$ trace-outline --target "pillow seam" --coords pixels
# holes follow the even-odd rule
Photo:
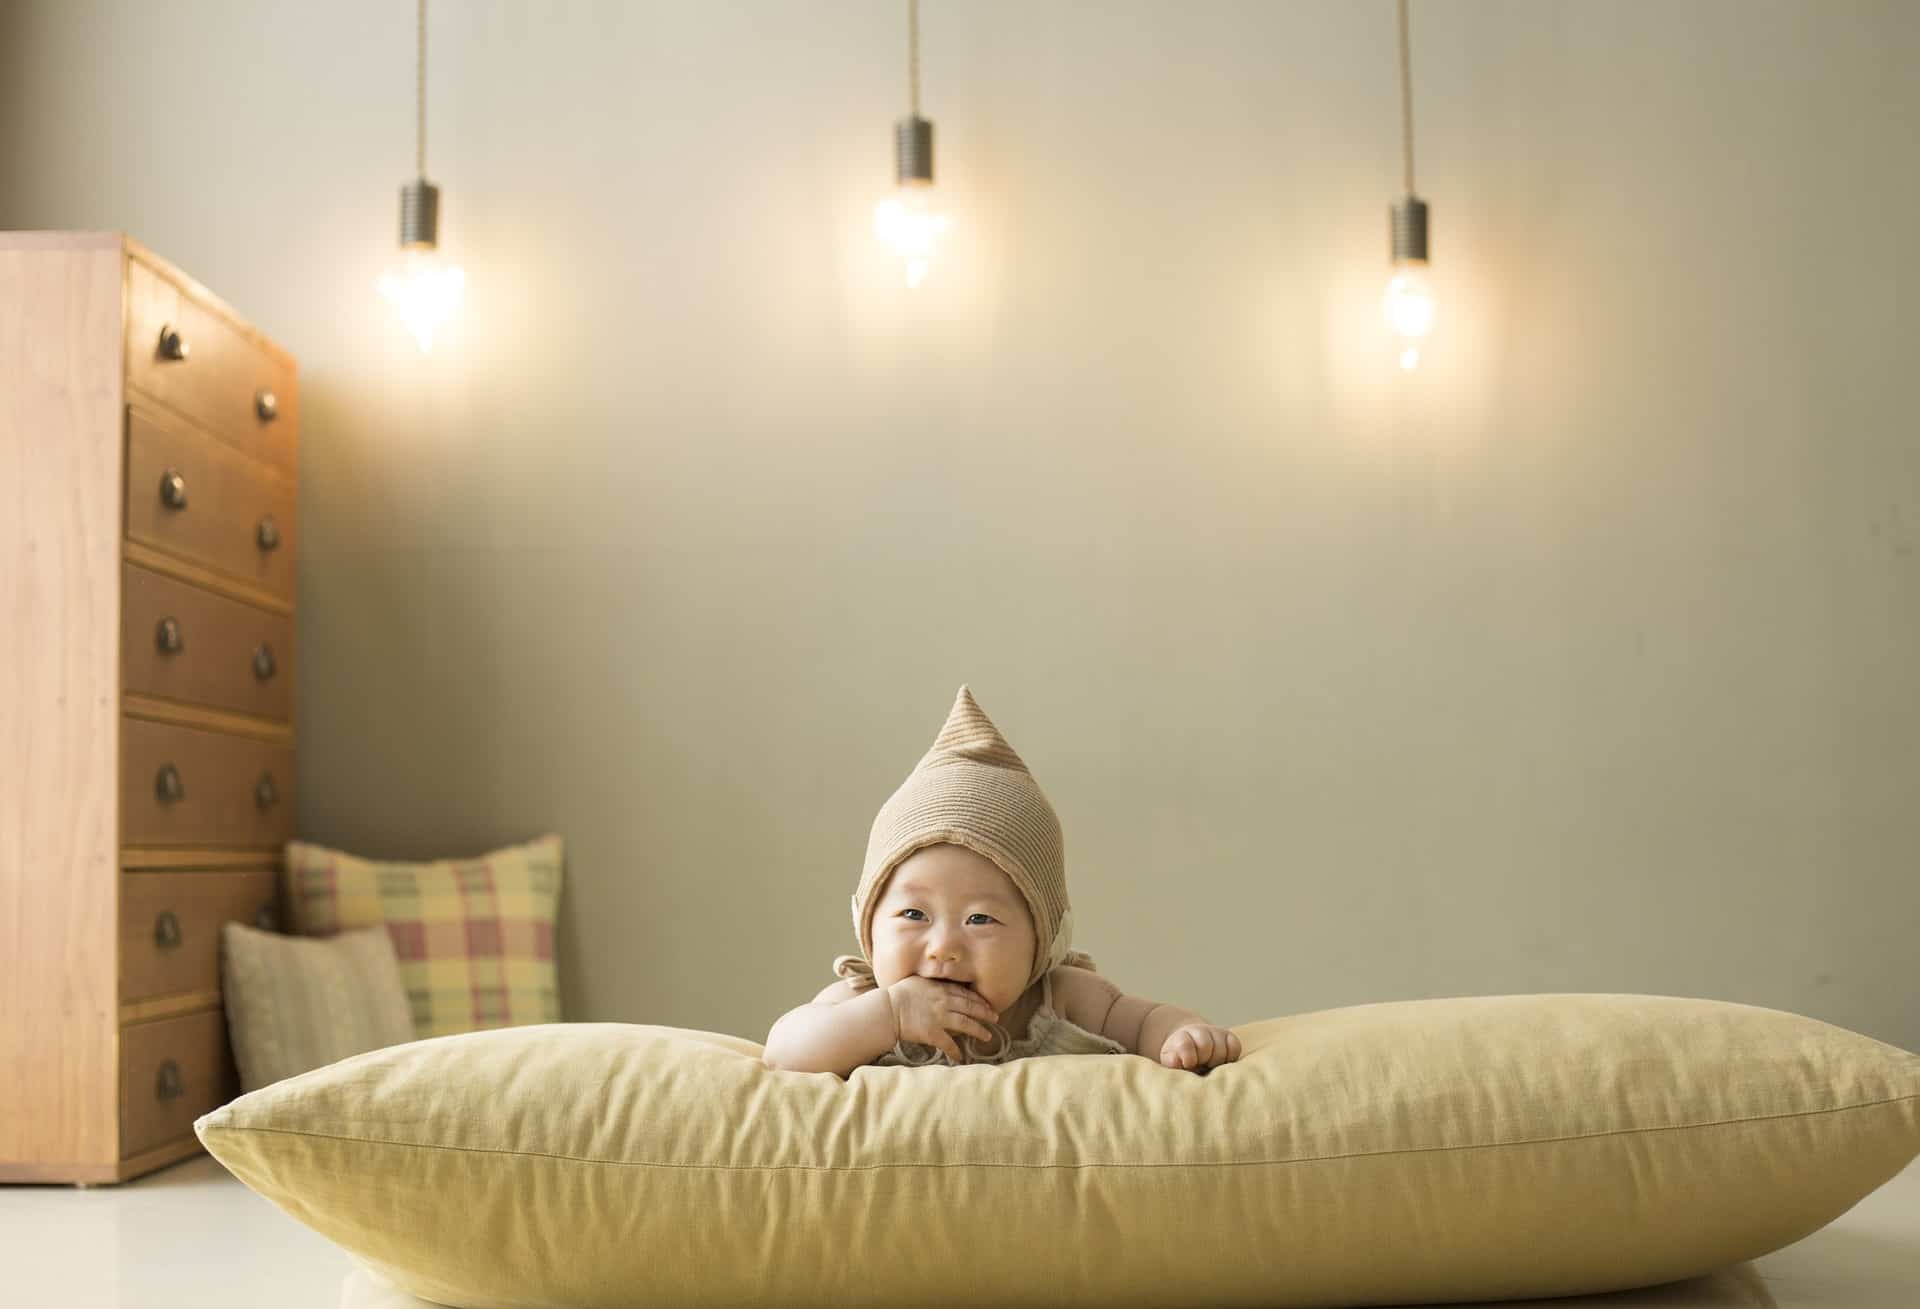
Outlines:
[[[614,1167],[744,1171],[854,1172],[880,1169],[978,1167],[1031,1169],[1237,1167],[1380,1158],[1402,1155],[1497,1149],[1628,1135],[1640,1135],[1845,1113],[1920,1100],[1920,1093],[1883,1100],[1829,1108],[1664,1126],[1626,1128],[1568,1136],[1399,1149],[1277,1159],[1085,1162],[1073,1163],[1021,1163],[994,1161],[912,1161],[853,1165],[685,1163],[660,1161],[608,1159],[541,1151],[428,1142],[416,1142],[259,1126],[210,1126],[213,1132],[249,1132],[403,1148],[534,1158]]]

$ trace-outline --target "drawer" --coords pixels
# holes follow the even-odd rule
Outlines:
[[[193,1120],[232,1099],[238,1092],[238,1080],[228,1044],[223,1014],[217,1007],[170,1019],[132,1024],[121,1029],[120,1076],[120,1157],[129,1158],[192,1133]]]
[[[231,920],[272,931],[281,920],[278,899],[278,874],[270,869],[251,872],[138,872],[121,874],[120,958],[121,1004],[195,992],[217,992],[221,987],[220,928]]]
[[[278,850],[294,833],[295,746],[126,716],[121,725],[121,845],[126,846],[169,846],[267,848]]]
[[[164,403],[198,423],[221,440],[294,476],[297,471],[297,382],[292,363],[194,291],[185,290],[137,258],[127,262],[127,376],[129,387]],[[173,357],[162,344],[164,335],[175,332],[185,357]]]
[[[196,561],[294,601],[296,492],[292,483],[225,444],[176,423],[129,408],[125,531],[130,538]]]
[[[293,621],[123,561],[122,630],[122,676],[126,690],[273,719],[291,720],[294,665]],[[163,649],[162,632],[176,645]]]

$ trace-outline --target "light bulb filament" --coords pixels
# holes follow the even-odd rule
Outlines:
[[[1423,260],[1403,260],[1394,265],[1383,299],[1383,311],[1387,325],[1399,340],[1399,360],[1401,368],[1410,371],[1417,367],[1420,359],[1420,344],[1431,334],[1437,315],[1436,301]]]

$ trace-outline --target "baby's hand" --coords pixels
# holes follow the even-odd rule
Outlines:
[[[887,988],[901,1040],[938,1048],[957,1064],[965,1058],[951,1033],[965,1033],[990,1044],[994,1034],[982,1023],[998,1021],[999,1015],[987,1001],[970,987],[949,981],[910,975]]]
[[[1239,1038],[1227,1029],[1209,1024],[1197,1023],[1183,1025],[1170,1034],[1161,1048],[1160,1059],[1163,1065],[1172,1068],[1196,1069],[1234,1061],[1241,1057],[1242,1050]]]

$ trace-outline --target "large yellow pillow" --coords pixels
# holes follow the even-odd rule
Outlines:
[[[1052,1056],[992,1066],[857,1069],[850,1079],[766,1069],[753,1041],[668,1027],[609,1024],[543,1025],[437,1038],[357,1056],[239,1098],[195,1124],[204,1145],[242,1180],[409,1293],[453,1306],[900,1306],[965,1301],[1001,1305],[1356,1305],[1552,1296],[1609,1291],[1689,1277],[1775,1250],[1821,1228],[1902,1169],[1920,1150],[1920,1057],[1806,1016],[1731,1003],[1659,996],[1567,994],[1441,999],[1348,1007],[1238,1026],[1245,1057],[1201,1077],[1134,1056]]]

